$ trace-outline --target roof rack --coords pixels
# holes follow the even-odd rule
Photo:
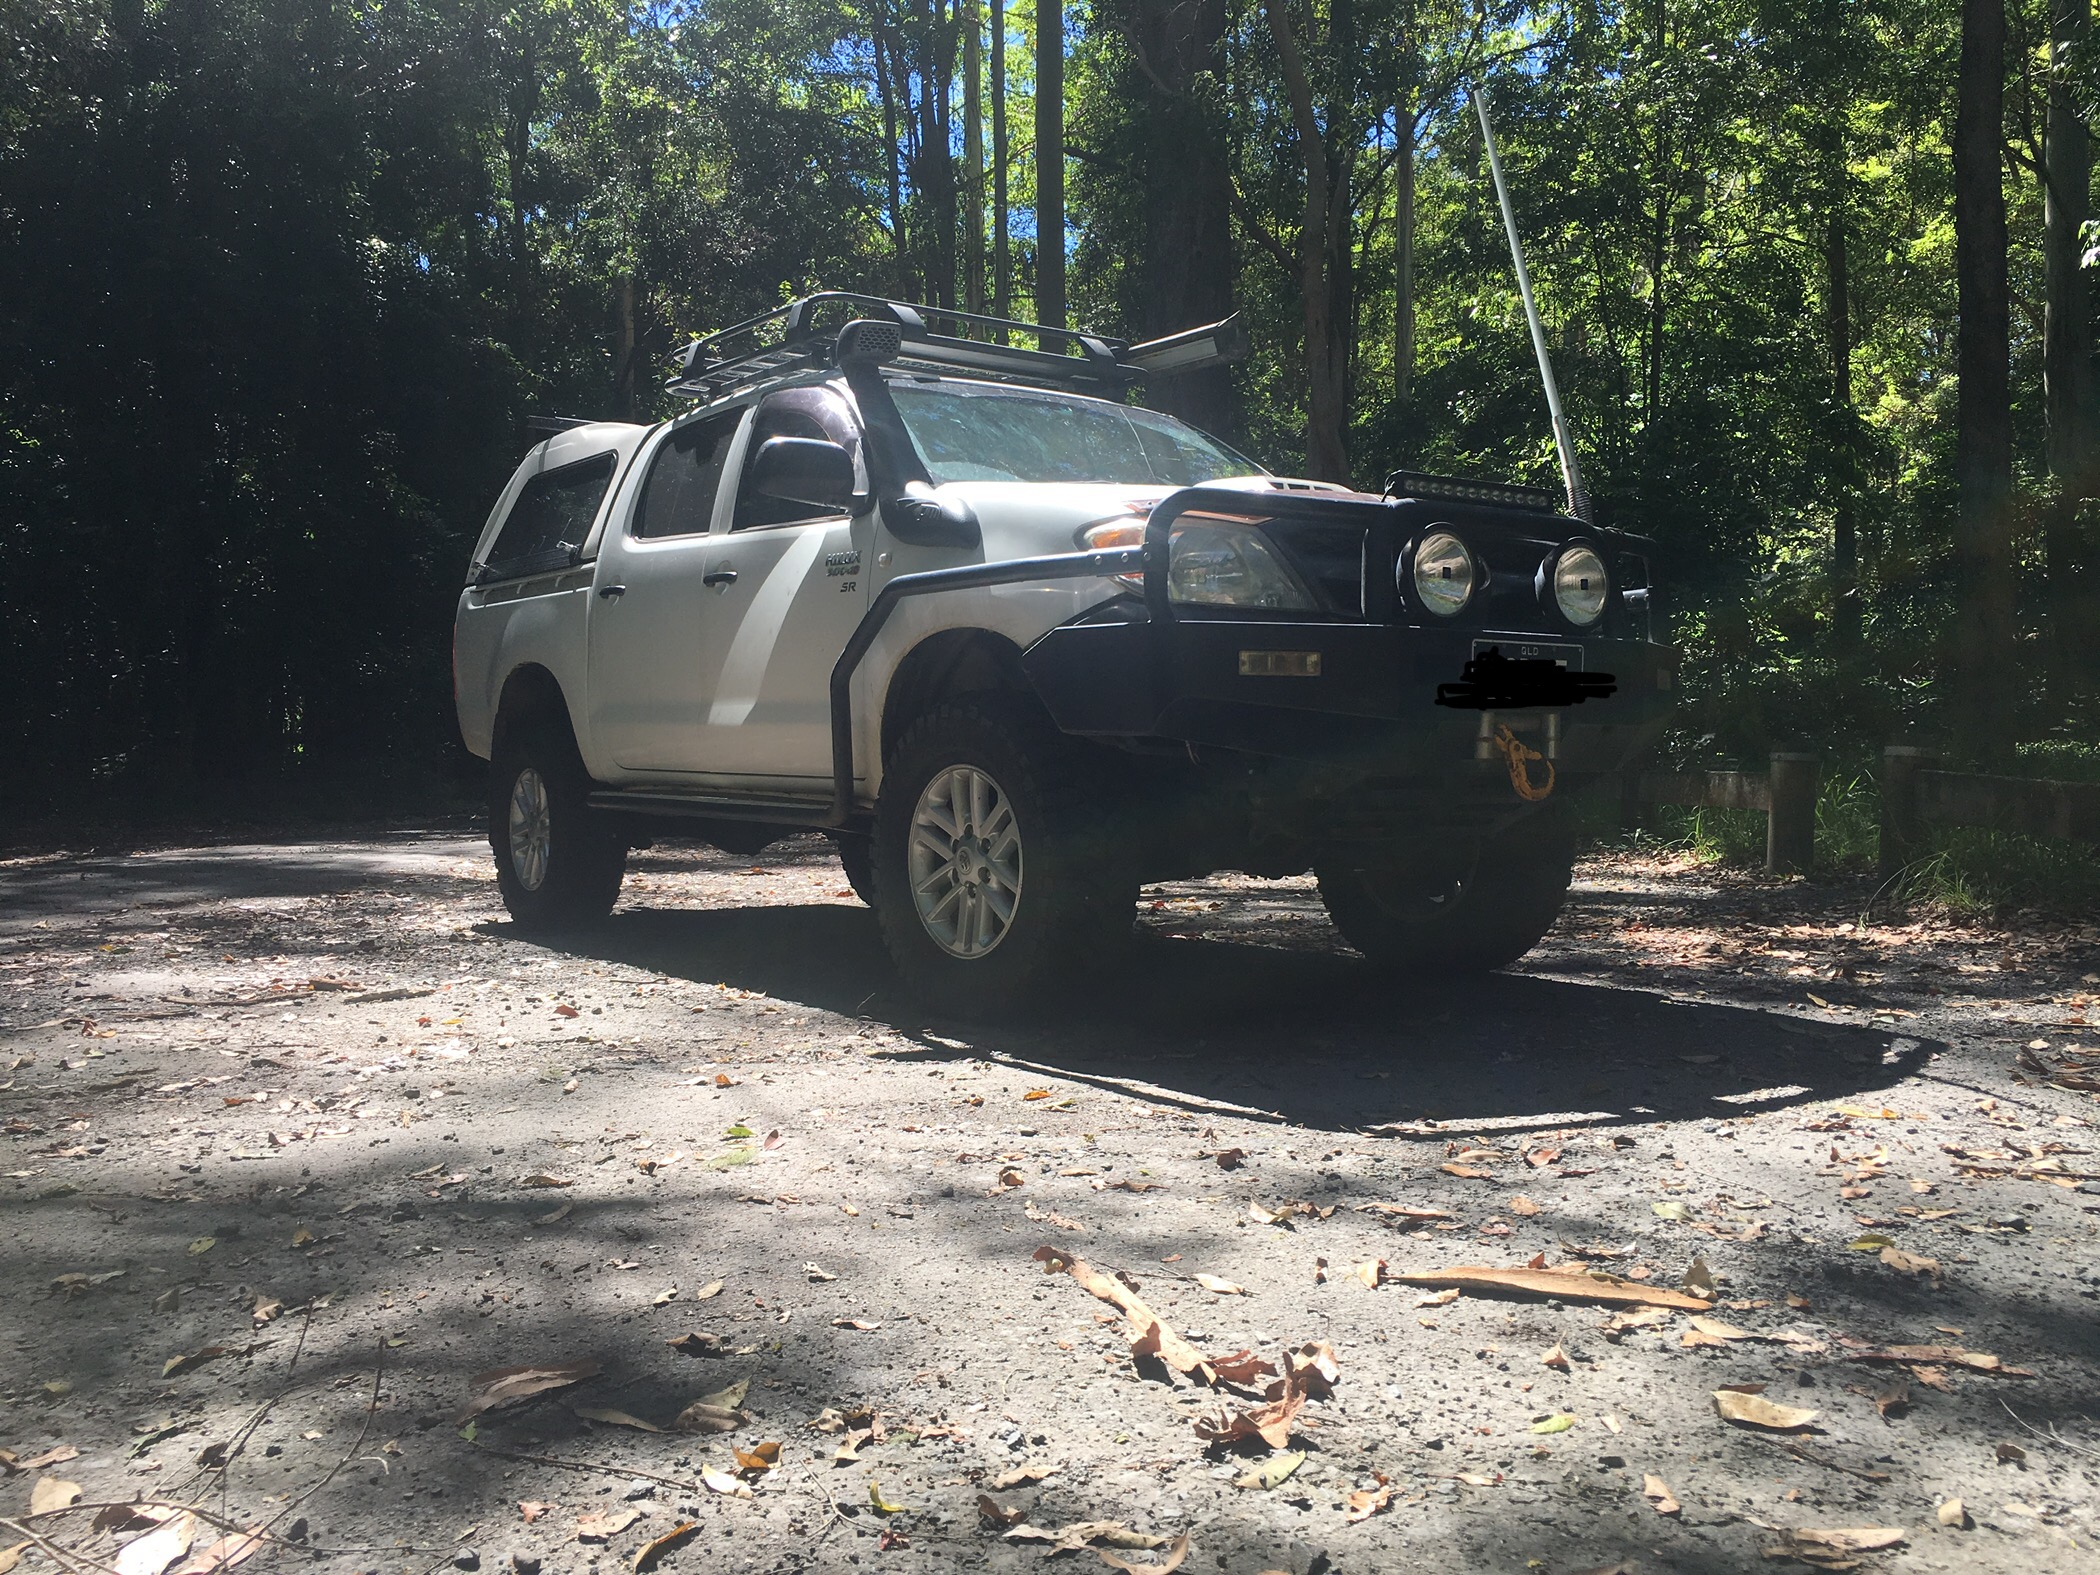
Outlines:
[[[825,291],[807,296],[694,341],[682,352],[680,374],[667,382],[666,390],[710,401],[776,378],[839,364],[840,332],[855,322],[894,326],[897,348],[879,356],[883,364],[905,371],[959,372],[1026,385],[1072,389],[1118,397],[1135,381],[1151,375],[1170,375],[1238,359],[1246,354],[1247,338],[1237,315],[1203,328],[1137,344],[1077,329],[1062,329],[954,309],[932,307],[853,292]],[[1015,334],[1063,348],[1029,349],[1007,342]],[[935,332],[934,323],[954,331]]]

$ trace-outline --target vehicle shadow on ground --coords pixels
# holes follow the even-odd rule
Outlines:
[[[930,1018],[906,997],[883,952],[873,916],[859,907],[818,904],[719,909],[625,908],[602,925],[561,939],[560,950],[876,1021],[916,1042],[915,1059],[1000,1058],[1165,1105],[1259,1115],[1319,1129],[1354,1130],[1390,1122],[1442,1122],[1459,1131],[1722,1118],[1884,1090],[1918,1070],[1944,1045],[1861,1026],[1816,1022],[1749,1007],[1672,999],[1651,988],[1510,973],[1432,983],[1394,979],[1334,943],[1316,950],[1301,927],[1286,948],[1142,927],[1113,973],[1081,980],[1067,999],[994,1024]],[[1230,898],[1205,925],[1231,929]]]

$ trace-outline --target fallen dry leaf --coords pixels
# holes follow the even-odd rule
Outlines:
[[[1049,1543],[1048,1554],[1079,1550],[1097,1542],[1105,1542],[1116,1547],[1150,1549],[1166,1545],[1167,1539],[1134,1532],[1119,1521],[1086,1521],[1073,1523],[1053,1530],[1024,1523],[1005,1533],[1004,1540],[1012,1542]]]
[[[1516,1195],[1509,1200],[1508,1206],[1511,1211],[1521,1216],[1529,1217],[1538,1215],[1541,1211],[1541,1206],[1527,1195]]]
[[[1562,1344],[1557,1342],[1539,1358],[1543,1365],[1565,1372],[1570,1371],[1570,1362]]]
[[[993,1478],[989,1485],[996,1492],[1041,1481],[1058,1470],[1056,1466],[1030,1465],[1012,1469]]]
[[[1356,1206],[1358,1211],[1374,1213],[1407,1220],[1434,1221],[1447,1220],[1451,1218],[1448,1211],[1436,1208],[1405,1205],[1387,1202],[1368,1202]]]
[[[586,1543],[606,1543],[626,1530],[642,1517],[639,1510],[631,1506],[620,1506],[580,1516],[577,1522],[575,1535],[578,1541]]]
[[[212,1575],[239,1565],[273,1543],[263,1524],[257,1524],[245,1530],[226,1534],[201,1550],[193,1550],[187,1559],[173,1570],[169,1575]]]
[[[1229,1280],[1205,1273],[1199,1273],[1194,1276],[1197,1283],[1205,1290],[1220,1295],[1243,1295],[1247,1294],[1243,1287]]]
[[[34,1516],[69,1507],[82,1499],[83,1491],[79,1484],[59,1478],[45,1476],[38,1479],[32,1486],[30,1501],[30,1513]]]
[[[1389,1507],[1392,1489],[1382,1474],[1376,1477],[1377,1485],[1374,1489],[1350,1491],[1345,1497],[1345,1521],[1353,1523],[1365,1520]]]
[[[1939,1260],[1931,1257],[1911,1254],[1893,1246],[1882,1249],[1878,1260],[1885,1265],[1902,1273],[1938,1275],[1940,1268]]]
[[[740,1472],[759,1473],[770,1471],[778,1465],[781,1447],[779,1441],[767,1441],[756,1444],[749,1450],[732,1447]]]
[[[1494,1179],[1494,1171],[1456,1162],[1447,1162],[1438,1167],[1442,1172],[1464,1179]]]
[[[1248,1157],[1247,1151],[1241,1148],[1234,1147],[1215,1152],[1210,1156],[1221,1169],[1232,1170],[1239,1168]]]
[[[493,1370],[477,1375],[469,1380],[473,1393],[455,1420],[461,1423],[489,1411],[504,1408],[550,1391],[571,1386],[597,1375],[602,1370],[599,1361],[588,1360],[558,1365],[512,1367]]]
[[[717,1280],[708,1283],[697,1290],[694,1294],[694,1300],[699,1301],[709,1300],[720,1294],[724,1286],[724,1282]]]
[[[113,1566],[119,1575],[160,1575],[173,1563],[186,1554],[195,1537],[198,1523],[193,1515],[185,1513],[176,1515],[152,1531],[125,1544],[117,1553]]]
[[[573,1178],[561,1177],[547,1173],[534,1173],[521,1178],[518,1185],[522,1187],[535,1189],[568,1187],[574,1184]]]
[[[551,1502],[527,1500],[518,1502],[518,1508],[523,1520],[529,1523],[535,1522],[559,1506]]]
[[[1714,1391],[1712,1397],[1718,1414],[1727,1421],[1778,1431],[1793,1431],[1809,1426],[1820,1414],[1818,1410],[1788,1406],[1764,1399],[1761,1394],[1745,1393],[1734,1388]]]
[[[1263,1377],[1276,1377],[1278,1370],[1275,1365],[1244,1348],[1231,1354],[1210,1359],[1210,1364],[1221,1382],[1247,1388]]]
[[[1956,1346],[1934,1345],[1893,1345],[1886,1347],[1846,1351],[1845,1358],[1850,1361],[1957,1366],[1972,1371],[2007,1377],[2031,1378],[2037,1375],[2031,1370],[2008,1366],[1996,1355],[1968,1351]]]
[[[78,1457],[80,1450],[71,1444],[60,1444],[31,1457],[8,1460],[7,1467],[9,1474],[47,1469],[51,1465],[58,1464]]]
[[[709,1492],[725,1497],[753,1498],[751,1488],[734,1474],[712,1465],[702,1465],[700,1472],[702,1485]]]
[[[1094,1550],[1105,1564],[1128,1575],[1171,1575],[1182,1565],[1190,1550],[1189,1534],[1183,1533],[1169,1546],[1163,1559],[1158,1562],[1135,1562],[1102,1549]]]
[[[1253,1469],[1234,1480],[1234,1487],[1245,1489],[1270,1490],[1287,1480],[1302,1464],[1306,1457],[1302,1451],[1274,1455]]]
[[[1025,1519],[1026,1511],[1019,1507],[1008,1508],[1000,1505],[987,1494],[979,1494],[977,1504],[981,1521],[994,1528],[1003,1529],[1017,1525]]]
[[[1788,1558],[1828,1569],[1850,1569],[1857,1563],[1849,1555],[1889,1548],[1904,1543],[1907,1535],[1901,1528],[1796,1529],[1783,1531],[1781,1543],[1764,1550],[1767,1557]]]
[[[580,1408],[573,1408],[573,1414],[585,1420],[652,1433],[662,1433],[664,1429],[623,1411],[607,1408]]]
[[[1950,1498],[1939,1505],[1936,1514],[1937,1521],[1942,1525],[1957,1529],[1968,1529],[1972,1523],[1961,1498]]]
[[[1647,1286],[1578,1265],[1568,1265],[1553,1269],[1505,1268],[1466,1265],[1425,1273],[1388,1276],[1400,1283],[1437,1288],[1448,1286],[1476,1294],[1504,1293],[1616,1304],[1656,1306],[1702,1312],[1709,1310],[1713,1302],[1664,1288]]]
[[[238,1348],[213,1345],[169,1359],[163,1366],[162,1377],[169,1377],[188,1372],[207,1363],[227,1356],[239,1354]]]
[[[1376,1290],[1386,1277],[1387,1261],[1383,1259],[1376,1259],[1354,1264],[1349,1271],[1350,1275],[1370,1289]]]
[[[1678,1516],[1681,1512],[1681,1505],[1674,1497],[1662,1478],[1653,1474],[1644,1474],[1642,1494],[1661,1516]]]
[[[1123,1310],[1133,1344],[1133,1355],[1155,1355],[1173,1369],[1208,1386],[1215,1386],[1217,1374],[1208,1362],[1180,1335],[1167,1326],[1138,1295],[1119,1280],[1058,1249],[1044,1245],[1035,1251],[1032,1258],[1044,1264],[1046,1273],[1067,1273],[1092,1295]]]
[[[724,1433],[734,1431],[748,1420],[747,1415],[738,1409],[696,1401],[683,1409],[674,1420],[672,1430],[683,1433]]]
[[[664,1556],[694,1537],[700,1528],[697,1522],[681,1522],[664,1534],[644,1544],[635,1555],[631,1567],[638,1575],[654,1568]]]

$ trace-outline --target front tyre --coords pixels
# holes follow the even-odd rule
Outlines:
[[[1481,841],[1454,862],[1441,854],[1437,844],[1322,861],[1316,871],[1323,902],[1344,938],[1373,963],[1411,977],[1435,977],[1481,973],[1504,966],[1527,954],[1555,923],[1571,879],[1575,839],[1570,819],[1556,808],[1542,812]]]
[[[986,697],[939,706],[908,727],[885,770],[872,845],[875,905],[887,948],[909,987],[931,1005],[962,1015],[989,1015],[1040,999],[1057,979],[1096,960],[1131,926],[1136,891],[1131,862],[1120,855],[1126,803],[1101,771],[1087,771],[1081,750],[1023,704]]]
[[[505,908],[521,928],[544,930],[576,925],[605,917],[616,901],[624,873],[626,844],[607,818],[587,808],[589,781],[572,741],[552,728],[531,728],[503,742],[492,765],[489,835]]]

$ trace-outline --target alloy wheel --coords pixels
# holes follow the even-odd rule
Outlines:
[[[1010,801],[990,775],[971,765],[954,765],[935,774],[920,794],[911,825],[908,868],[914,902],[924,930],[945,953],[964,960],[979,959],[997,948],[1011,928],[1019,902],[1023,874],[1020,830]]]
[[[509,848],[512,868],[521,886],[527,891],[538,891],[546,879],[551,845],[551,808],[545,781],[535,767],[526,767],[517,774],[510,797],[508,816]]]

